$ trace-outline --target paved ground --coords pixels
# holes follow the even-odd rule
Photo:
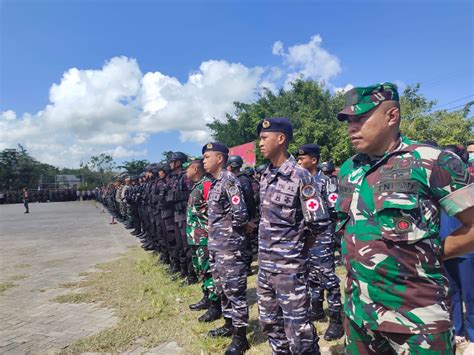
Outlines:
[[[0,205],[0,286],[12,281],[16,286],[8,289],[0,294],[0,354],[14,354],[30,352],[38,353],[57,350],[76,340],[90,335],[114,324],[117,320],[110,310],[95,307],[90,304],[62,304],[50,301],[59,295],[67,293],[67,289],[58,286],[63,283],[76,281],[80,279],[79,273],[94,270],[94,265],[114,259],[138,242],[119,224],[109,226],[110,216],[96,207],[95,202],[30,203],[30,214],[23,214],[24,210],[22,204],[10,205]]]

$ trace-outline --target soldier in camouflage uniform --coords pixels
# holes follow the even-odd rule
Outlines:
[[[245,240],[244,227],[248,221],[248,214],[239,180],[234,174],[225,170],[226,163],[228,156],[228,148],[220,142],[206,144],[202,149],[205,170],[214,176],[208,200],[209,251],[213,277],[216,283],[218,293],[221,297],[222,309],[225,320],[225,325],[210,332],[209,336],[233,336],[232,341],[224,354],[243,354],[249,347],[246,335],[246,331],[248,324],[248,305],[246,296],[247,280],[244,256]]]
[[[123,187],[121,191],[121,205],[120,203],[121,214],[124,218],[124,222],[126,222],[126,227],[127,229],[131,229],[130,225],[129,216],[128,212],[129,208],[126,196],[127,196],[127,192],[130,187],[130,178],[131,177],[127,176],[124,179],[124,183]]]
[[[333,233],[335,245],[335,248],[338,253],[335,257],[335,261],[336,265],[342,265],[341,250],[341,239],[342,233],[337,233],[335,232],[338,219],[337,212],[335,208],[338,196],[338,182],[337,177],[334,173],[335,169],[334,163],[332,161],[329,161],[321,163],[320,170],[329,178],[328,193],[328,201],[330,208],[331,228],[333,229]]]
[[[256,220],[256,202],[251,178],[241,170],[243,163],[243,159],[239,156],[229,156],[227,163],[227,170],[233,173],[240,181],[245,202],[249,216],[249,221],[245,228],[246,243],[244,251],[244,257],[247,268],[247,275],[252,276],[251,264],[253,260],[252,241],[257,239],[257,226],[258,220]]]
[[[339,170],[339,198],[336,206],[342,220],[337,228],[344,230],[342,248],[347,274],[345,293],[345,325],[347,354],[452,354],[454,350],[452,326],[449,313],[448,281],[441,261],[474,250],[474,186],[463,162],[452,153],[412,141],[399,133],[400,113],[399,98],[396,86],[390,82],[366,87],[355,88],[347,92],[345,108],[338,115],[338,119],[348,121],[348,132],[353,145],[359,153],[345,162]],[[439,237],[439,221],[441,209],[451,216],[455,215],[463,225],[442,243]]]
[[[196,303],[189,306],[190,310],[197,311],[207,309],[209,310],[197,320],[201,322],[211,322],[221,317],[222,313],[220,300],[216,293],[214,280],[212,276],[209,260],[208,239],[208,206],[207,202],[212,182],[211,178],[205,174],[203,163],[202,159],[196,159],[184,164],[188,178],[193,182],[188,201],[187,214],[187,225],[186,232],[188,240],[188,244],[192,251],[192,260],[195,271],[199,279],[202,283],[201,288],[203,292],[203,296],[201,300]]]
[[[311,320],[323,321],[327,320],[323,308],[324,297],[326,289],[330,323],[324,335],[324,339],[328,341],[339,339],[344,335],[344,331],[341,316],[342,311],[340,281],[335,272],[335,260],[334,256],[335,248],[333,223],[330,223],[327,228],[316,236],[314,245],[310,250],[310,256],[309,263],[310,267],[308,280],[311,292]],[[333,195],[329,191],[331,187],[329,178],[325,175],[317,168],[320,157],[320,147],[315,144],[304,144],[298,150],[298,164],[309,172],[317,186],[327,210],[333,215],[335,204],[329,200]]]
[[[259,146],[263,157],[271,162],[262,175],[260,183],[260,196],[259,253],[259,268],[257,290],[259,310],[259,317],[263,332],[268,336],[269,343],[274,354],[319,354],[318,337],[310,318],[310,298],[307,281],[309,249],[314,241],[314,236],[328,227],[328,212],[316,185],[308,171],[297,165],[296,160],[288,152],[288,144],[292,138],[293,128],[288,118],[269,118],[258,123],[257,132],[260,138]]]

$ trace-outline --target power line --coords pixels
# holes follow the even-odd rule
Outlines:
[[[464,107],[471,102],[473,101],[468,101],[460,105],[446,109],[446,111],[451,111]]]
[[[438,105],[432,108],[431,111],[432,111],[439,108],[440,107],[446,106],[460,101],[474,96],[474,94],[473,94],[466,96],[452,101],[450,102]]]

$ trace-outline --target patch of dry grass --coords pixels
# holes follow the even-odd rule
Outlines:
[[[9,289],[14,287],[18,285],[13,282],[9,281],[5,281],[7,282],[0,282],[0,294],[4,292]]]
[[[140,347],[151,348],[175,340],[186,354],[212,353],[222,353],[230,342],[230,338],[220,339],[207,338],[207,331],[223,324],[222,319],[210,324],[198,323],[197,318],[204,312],[190,312],[188,305],[200,299],[202,295],[198,285],[180,287],[179,282],[171,281],[164,266],[156,264],[156,258],[138,248],[133,248],[121,258],[109,263],[98,265],[99,272],[88,274],[85,279],[76,283],[67,285],[73,292],[54,299],[59,302],[89,302],[113,309],[120,320],[117,324],[90,337],[77,341],[65,349],[65,353],[96,352],[118,352],[137,348],[136,340],[140,340]],[[250,321],[248,336],[252,346],[248,354],[270,354],[270,349],[265,338],[259,329],[256,299],[256,276],[248,278],[248,295],[250,307]],[[340,349],[341,341],[327,343],[321,337],[320,346],[326,348]],[[318,334],[323,334],[326,324],[317,324]]]

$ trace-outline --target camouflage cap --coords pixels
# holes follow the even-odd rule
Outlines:
[[[345,93],[345,108],[337,114],[338,120],[342,121],[347,120],[347,116],[357,116],[365,113],[375,108],[383,101],[399,101],[399,96],[397,87],[394,83],[385,82],[380,84],[376,84],[366,87],[357,87],[352,89]]]
[[[184,169],[187,169],[190,165],[195,164],[203,164],[203,158],[200,156],[196,157],[190,157],[188,162],[184,163],[182,165]]]

